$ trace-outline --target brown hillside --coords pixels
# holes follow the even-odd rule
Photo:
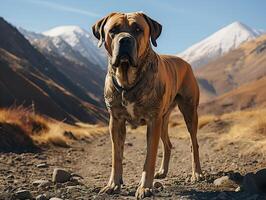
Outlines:
[[[73,50],[71,46],[66,43],[61,44],[64,48],[67,53],[63,56],[59,55],[56,48],[52,42],[50,38],[43,38],[45,39],[35,40],[30,42],[52,63],[56,66],[58,70],[81,87],[90,97],[100,102],[104,105],[103,98],[103,89],[105,76],[105,72],[98,66],[94,64],[84,57],[78,52]]]
[[[231,112],[237,110],[241,110],[258,107],[266,107],[266,76],[262,78],[243,85],[238,88],[224,94],[218,97],[211,101],[204,103],[203,102],[200,106],[200,113],[208,114],[212,113],[213,114],[219,114]]]
[[[195,70],[195,73],[198,78],[207,80],[210,85],[214,88],[215,94],[203,85],[200,84],[203,89],[202,92],[202,97],[206,96],[206,91],[211,94],[220,95],[230,91],[244,84],[260,78],[266,75],[266,34],[254,40],[246,43],[245,43],[237,49],[232,51],[227,54],[204,66]],[[202,98],[201,102],[206,102],[207,98]]]
[[[106,112],[101,101],[88,95],[85,90],[68,77],[58,70],[58,68],[48,60],[38,51],[13,27],[1,18],[0,19],[0,98],[0,107],[8,107],[14,104],[28,106],[34,102],[35,108],[39,112],[52,117],[58,120],[65,120],[72,123],[78,121],[93,123],[106,121]]]

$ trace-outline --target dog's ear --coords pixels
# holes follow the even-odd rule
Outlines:
[[[149,26],[150,30],[150,35],[152,44],[156,47],[157,47],[156,39],[160,36],[162,29],[162,25],[156,21],[147,16],[146,14],[142,13]]]
[[[109,18],[115,14],[116,13],[112,13],[110,14],[96,22],[92,27],[92,31],[94,36],[99,40],[98,45],[98,47],[101,47],[105,40],[105,36],[104,27]]]

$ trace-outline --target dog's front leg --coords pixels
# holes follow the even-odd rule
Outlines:
[[[123,154],[125,138],[126,134],[125,120],[117,119],[116,119],[112,116],[110,116],[109,128],[112,145],[112,169],[109,181],[106,187],[105,187],[99,192],[102,193],[106,193],[110,194],[119,193],[120,191],[120,187],[123,182],[122,177],[123,170],[122,165]]]
[[[158,145],[162,128],[162,119],[163,118],[159,117],[147,125],[147,151],[146,158],[142,174],[142,178],[141,179],[140,184],[136,192],[136,195],[137,199],[142,199],[148,196],[152,196],[152,189],[155,170],[155,166],[158,147]]]

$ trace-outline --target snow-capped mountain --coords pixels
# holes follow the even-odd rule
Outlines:
[[[34,41],[42,39],[46,37],[47,36],[45,36],[42,34],[31,31],[29,31],[25,29],[21,28],[23,27],[18,27],[19,32],[23,35],[24,35],[24,37],[30,41]]]
[[[56,53],[66,58],[76,62],[79,58],[81,62],[85,58],[90,62],[99,66],[104,69],[106,68],[107,64],[107,60],[104,49],[99,49],[97,45],[97,41],[92,37],[90,33],[81,28],[77,26],[60,26],[44,32],[45,33],[37,33],[30,31],[24,29],[19,27],[18,29],[33,45],[46,51],[52,53]]]
[[[250,28],[244,24],[237,21],[221,29],[210,36],[199,42],[190,47],[183,52],[177,55],[182,58],[191,64],[195,68],[202,66],[213,60],[238,47],[242,43],[246,41],[253,40],[261,34],[261,31],[254,30]]]
[[[77,51],[72,48],[68,43],[59,36],[50,37],[45,35],[29,31],[22,28],[18,28],[21,33],[26,37],[34,47],[38,49],[45,54],[52,54],[59,55],[63,57],[68,60],[73,61],[76,63],[79,63],[84,62],[82,63],[92,62],[88,59],[87,59],[83,56]]]
[[[47,31],[43,32],[43,35],[51,37],[59,37],[69,44],[73,49],[77,51],[86,58],[92,62],[101,66],[104,68],[107,64],[106,65],[107,61],[105,53],[103,49],[99,49],[97,46],[97,42],[91,34],[85,30],[77,26],[59,26]]]

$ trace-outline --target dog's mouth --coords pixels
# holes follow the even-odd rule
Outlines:
[[[132,58],[130,56],[126,55],[121,55],[123,56],[117,56],[113,61],[112,66],[116,68],[120,67],[123,68],[136,67],[134,63]]]
[[[130,67],[130,63],[131,65],[129,58],[127,57],[122,57],[121,59],[120,57],[120,61],[119,64],[121,68],[126,68]]]
[[[137,69],[132,63],[129,57],[125,56],[120,58],[116,68],[114,65],[115,77],[117,81],[120,86],[126,89],[130,88],[134,83],[136,78],[136,73]]]

